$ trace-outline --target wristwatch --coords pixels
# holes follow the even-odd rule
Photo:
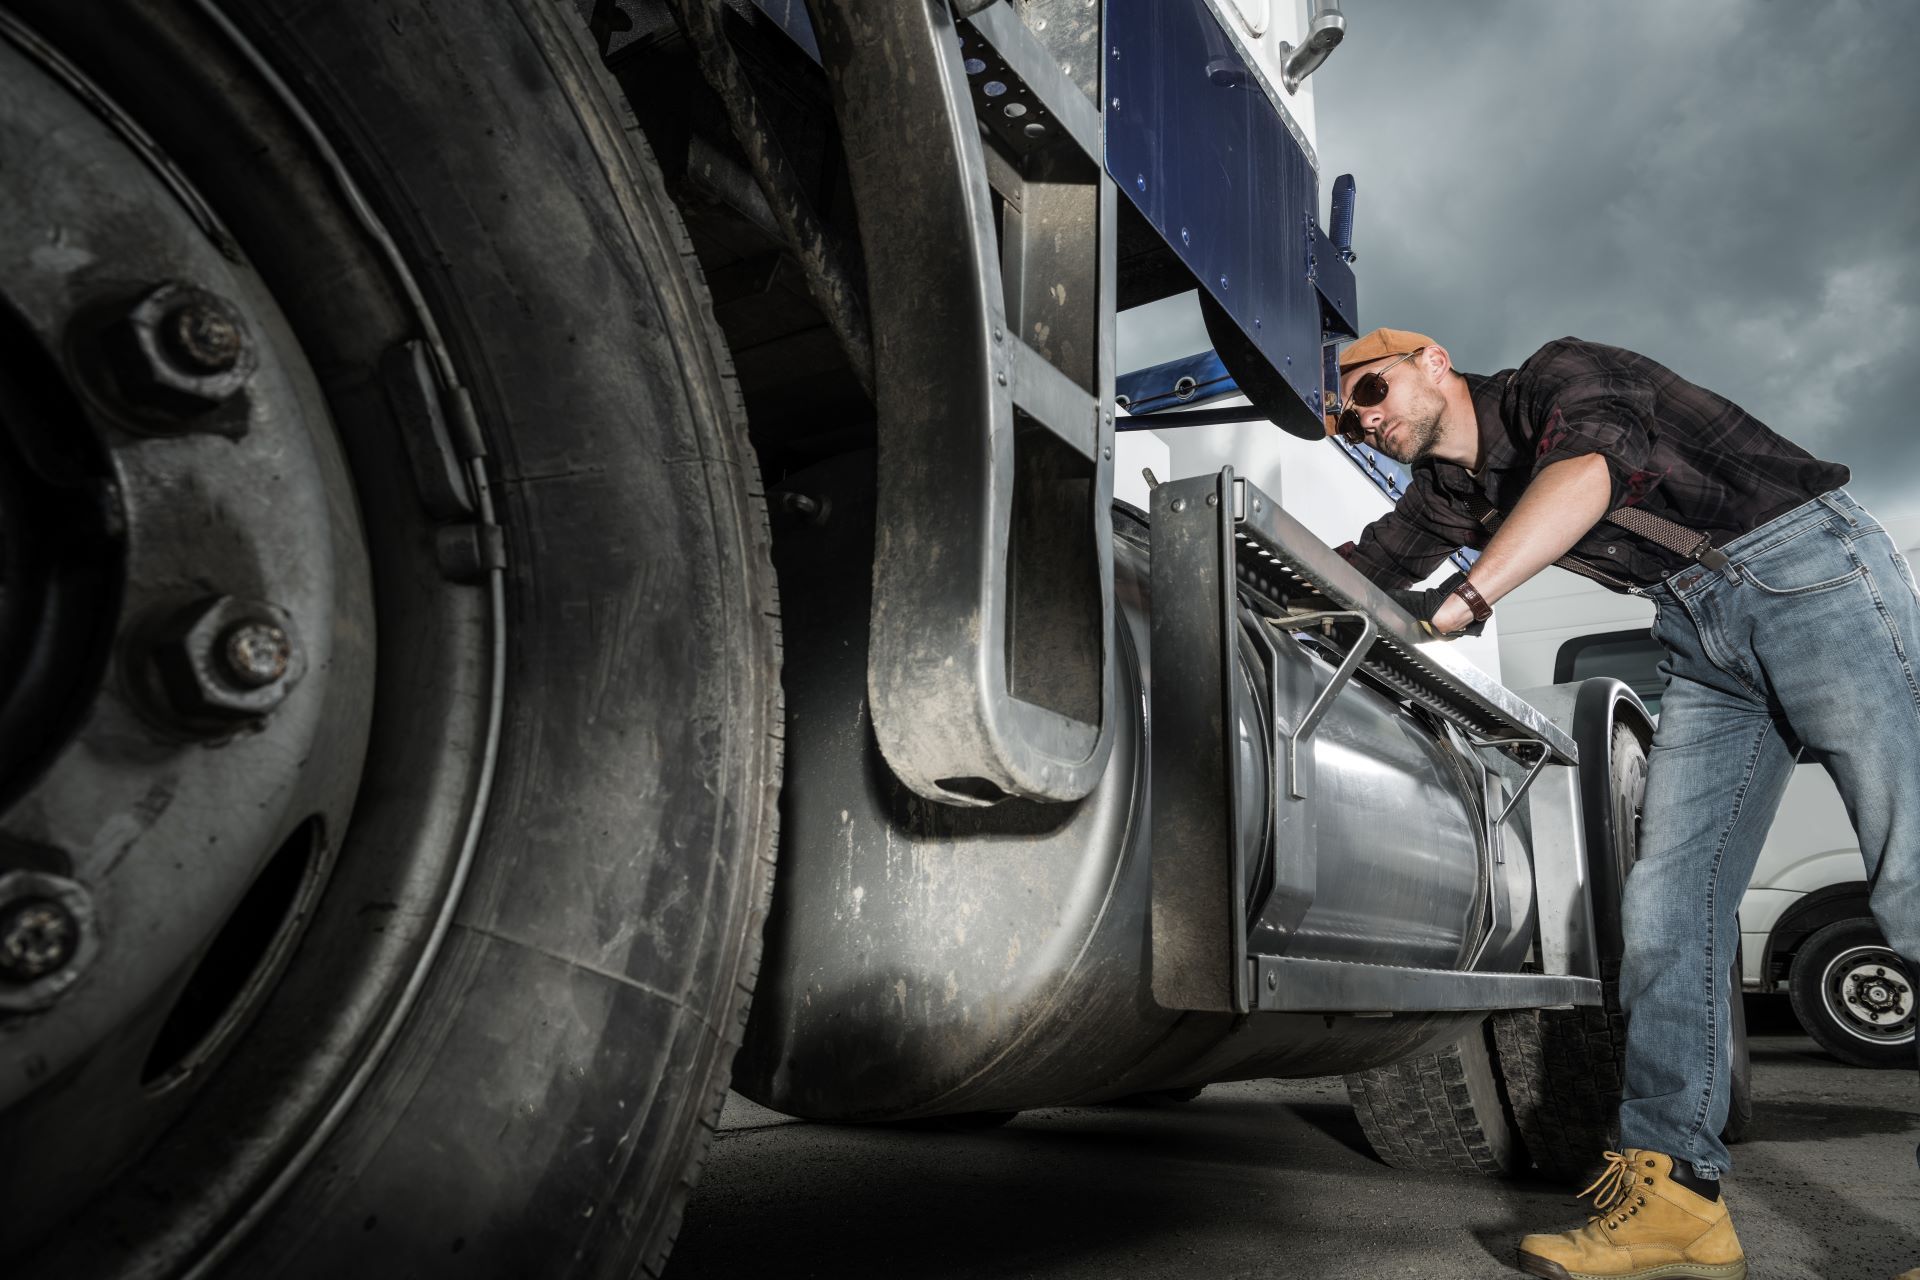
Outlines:
[[[1493,611],[1492,607],[1472,584],[1469,580],[1462,578],[1458,586],[1454,588],[1452,594],[1458,596],[1468,607],[1475,622],[1482,622],[1488,619]]]

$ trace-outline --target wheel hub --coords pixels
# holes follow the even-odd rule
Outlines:
[[[0,1149],[39,1152],[34,1169],[0,1176],[15,1228],[0,1225],[0,1255],[15,1230],[61,1216],[76,1193],[128,1158],[174,1116],[265,993],[329,867],[330,836],[346,827],[373,703],[371,589],[350,486],[317,383],[274,300],[149,141],[61,61],[7,21],[0,24],[0,168],[37,175],[0,209],[0,324],[10,353],[0,370],[0,452],[0,525],[56,512],[74,539],[0,539],[69,566],[61,573],[18,560],[0,566],[0,657],[68,644],[87,657],[62,669],[0,666],[0,731],[15,704],[56,687],[60,715],[39,714],[31,752],[0,751],[0,1026],[13,1070],[0,1072]],[[213,986],[193,981],[206,955],[235,970]],[[54,637],[20,640],[51,599]],[[281,853],[272,896],[249,895]],[[228,927],[239,912],[262,913],[237,934]]]
[[[1825,988],[1829,994],[1829,1003],[1841,1024],[1857,1037],[1882,1042],[1897,1042],[1913,1036],[1916,1002],[1912,981],[1893,952],[1879,947],[1857,947],[1844,952],[1828,964]]]

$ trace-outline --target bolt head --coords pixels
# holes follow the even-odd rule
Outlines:
[[[231,303],[207,291],[179,282],[167,282],[148,292],[102,334],[101,345],[116,400],[143,425],[156,430],[184,429],[240,392],[255,369],[255,355],[242,316]]]
[[[150,655],[162,709],[179,727],[214,732],[229,730],[243,722],[260,719],[275,709],[305,674],[305,656],[287,611],[267,603],[220,595],[198,601],[173,616],[159,630]]]
[[[226,670],[236,683],[248,688],[258,688],[271,684],[286,674],[292,655],[291,641],[284,629],[272,622],[254,620],[238,624],[226,631],[220,653]]]
[[[1183,498],[1175,498],[1171,504],[1171,510],[1176,513],[1183,512],[1186,508],[1187,504],[1187,500]]]
[[[52,898],[34,895],[15,899],[0,906],[0,980],[18,985],[35,981],[66,966],[77,952],[81,934],[79,922],[65,905]]]
[[[244,349],[243,333],[235,317],[223,306],[207,298],[195,298],[178,304],[165,314],[159,327],[160,346],[175,365],[195,374],[216,374],[229,371],[237,365]]]

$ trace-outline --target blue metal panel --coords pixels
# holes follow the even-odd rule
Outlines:
[[[1315,415],[1321,414],[1322,303],[1307,260],[1317,256],[1321,277],[1341,300],[1335,308],[1348,329],[1353,311],[1352,273],[1334,251],[1314,252],[1327,243],[1316,228],[1317,178],[1313,165],[1203,0],[1127,0],[1106,5],[1108,76],[1106,168],[1120,188]]]
[[[1216,353],[1209,351],[1135,371],[1116,378],[1116,395],[1124,397],[1130,415],[1137,417],[1184,405],[1191,406],[1240,392]],[[1191,387],[1183,397],[1180,393],[1182,379],[1192,379]],[[1131,423],[1124,419],[1116,422],[1116,429],[1123,429]]]
[[[1307,265],[1308,276],[1314,283],[1321,299],[1323,327],[1326,331],[1348,337],[1358,337],[1356,287],[1352,267],[1326,234],[1315,225]]]
[[[821,55],[804,0],[752,0],[756,7],[791,38],[817,65],[821,62]]]

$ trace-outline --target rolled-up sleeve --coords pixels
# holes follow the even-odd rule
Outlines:
[[[1446,527],[1453,522],[1434,519],[1438,510],[1427,474],[1416,471],[1412,482],[1395,507],[1365,527],[1358,540],[1338,548],[1339,553],[1374,584],[1386,590],[1403,589],[1425,578],[1450,554],[1463,544],[1463,531]]]
[[[1654,416],[1656,393],[1651,383],[1631,374],[1612,369],[1572,376],[1554,388],[1551,406],[1537,439],[1532,475],[1557,462],[1596,453],[1606,461],[1612,488],[1609,510],[1638,503],[1663,477],[1651,467],[1657,430]]]

